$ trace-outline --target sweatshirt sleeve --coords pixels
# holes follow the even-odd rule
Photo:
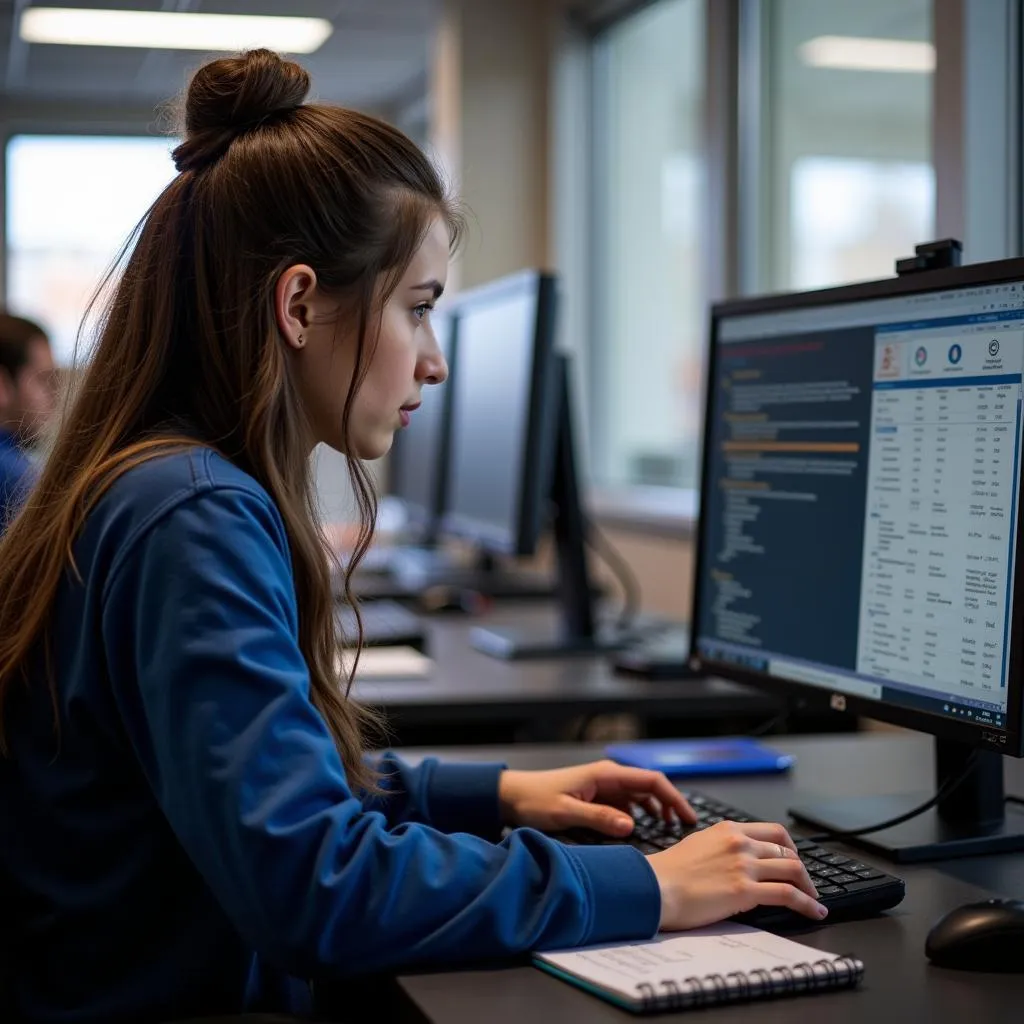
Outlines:
[[[502,830],[499,800],[499,777],[506,766],[495,763],[464,764],[443,762],[429,757],[412,767],[391,751],[369,761],[381,774],[382,796],[367,797],[363,802],[364,809],[381,811],[390,826],[411,822],[423,823],[445,832],[466,832],[496,841]]]
[[[297,614],[283,523],[267,498],[244,489],[218,487],[196,494],[157,517],[112,566],[103,597],[102,624],[113,691],[132,744],[170,828],[245,941],[295,975],[362,973],[596,942],[648,938],[658,929],[660,902],[656,880],[644,857],[627,846],[566,847],[532,830],[519,829],[498,845],[465,833],[450,834],[412,820],[395,825],[352,792],[327,726],[310,701],[308,673],[297,642]],[[454,796],[464,783],[471,819],[482,806],[483,773],[469,775],[432,763],[405,777],[407,790],[422,794],[425,816],[441,827],[460,818]]]

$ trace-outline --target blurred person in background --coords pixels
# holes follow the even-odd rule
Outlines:
[[[28,319],[0,312],[0,533],[17,510],[22,498],[34,480],[35,471],[28,452],[40,437],[55,408],[56,374],[50,345],[43,328]]]

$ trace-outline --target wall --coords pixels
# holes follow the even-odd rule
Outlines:
[[[643,610],[674,620],[688,620],[690,615],[693,565],[693,544],[690,537],[670,537],[663,534],[644,532],[640,530],[606,525],[601,530],[631,567],[639,582]],[[598,571],[602,579],[609,578],[608,570],[599,566]]]
[[[467,288],[528,266],[543,266],[549,263],[548,129],[553,5],[547,0],[446,0],[436,45],[431,118],[431,140],[461,196],[469,217],[470,228],[458,261],[456,285]]]

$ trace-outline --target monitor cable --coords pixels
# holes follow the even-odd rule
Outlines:
[[[810,842],[821,843],[844,838],[855,838],[872,834],[897,826],[913,819],[933,808],[962,785],[976,765],[978,751],[973,751],[968,758],[962,771],[958,776],[946,780],[932,797],[914,808],[897,816],[869,826],[848,830],[835,829],[805,837]]]
[[[759,738],[767,735],[775,731],[779,727],[785,727],[788,721],[791,709],[787,706],[775,715],[743,734],[748,738]]]
[[[622,591],[622,607],[616,622],[616,628],[626,632],[632,627],[639,614],[641,602],[641,588],[637,576],[626,560],[589,517],[584,516],[584,529],[586,542],[607,566],[615,577]]]

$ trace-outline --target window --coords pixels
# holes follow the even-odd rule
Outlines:
[[[701,144],[703,117],[704,0],[660,0],[606,29],[596,41],[594,86],[595,260],[589,317],[595,342],[590,351],[589,435],[593,478],[600,484],[616,486],[635,484],[690,486],[694,483],[705,323],[700,274],[701,210]]]
[[[935,53],[932,41],[931,0],[774,0],[761,6],[764,35],[759,44],[767,62],[761,114],[761,160],[752,162],[746,172],[760,175],[759,204],[764,243],[753,287],[757,290],[806,289],[892,275],[895,259],[912,253],[915,244],[933,238],[935,192],[931,153],[931,97]]]
[[[175,141],[164,138],[140,138],[22,135],[11,138],[6,150],[7,270],[7,304],[12,311],[36,319],[50,332],[57,362],[68,366],[73,359],[77,331],[91,296],[134,227],[175,173],[169,154]]]

